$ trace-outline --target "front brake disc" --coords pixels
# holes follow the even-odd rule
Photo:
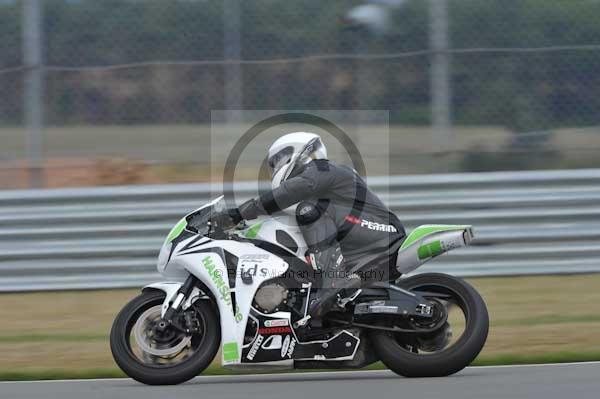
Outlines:
[[[180,353],[191,342],[191,336],[183,336],[179,342],[171,347],[161,348],[152,347],[152,338],[148,336],[149,329],[148,326],[149,322],[160,318],[161,310],[161,306],[157,305],[147,310],[139,317],[134,326],[134,336],[137,344],[142,351],[155,356],[164,357],[173,357]]]

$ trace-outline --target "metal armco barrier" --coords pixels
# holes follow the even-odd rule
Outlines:
[[[420,268],[417,272],[438,271],[463,276],[484,276],[558,274],[600,272],[600,169],[561,171],[480,173],[379,177],[369,179],[369,184],[399,216],[409,230],[417,225],[437,223],[470,224],[474,226],[476,238],[472,246],[443,255]],[[137,287],[161,279],[155,269],[155,260],[162,242],[170,227],[184,214],[221,193],[221,186],[206,184],[130,186],[73,189],[23,190],[0,192],[0,292],[21,291]],[[238,203],[256,194],[257,182],[246,182],[234,185]]]

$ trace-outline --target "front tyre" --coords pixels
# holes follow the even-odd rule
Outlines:
[[[464,319],[464,330],[458,339],[450,344],[450,340],[446,335],[450,336],[453,327],[450,318],[440,330],[436,337],[431,334],[422,337],[417,334],[402,334],[383,331],[375,331],[371,336],[373,345],[382,362],[390,369],[396,373],[406,377],[439,377],[453,374],[461,370],[470,364],[480,352],[486,342],[489,326],[489,320],[486,306],[483,300],[476,290],[462,279],[443,274],[433,273],[427,273],[400,280],[397,286],[412,291],[419,291],[429,293],[425,296],[430,299],[437,298],[438,303],[443,303],[446,308],[456,307],[462,312]]]
[[[193,378],[209,366],[218,351],[220,342],[220,330],[219,317],[211,301],[198,299],[181,317],[194,324],[194,334],[187,335],[171,327],[164,329],[156,329],[160,319],[161,306],[166,298],[163,291],[146,291],[129,302],[116,317],[111,330],[110,339],[111,352],[118,366],[130,377],[145,384],[154,385],[167,385],[178,384]]]

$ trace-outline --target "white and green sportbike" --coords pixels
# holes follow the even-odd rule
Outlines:
[[[319,275],[305,260],[306,246],[293,215],[273,216],[251,226],[239,226],[226,232],[211,222],[211,215],[224,210],[225,200],[220,197],[186,216],[171,230],[160,252],[157,269],[168,280],[143,287],[142,293],[127,304],[116,317],[110,335],[111,350],[117,364],[128,376],[147,384],[177,384],[193,378],[207,368],[219,353],[221,366],[228,368],[275,367],[312,368],[361,368],[379,360],[399,375],[414,377],[446,376],[458,372],[473,361],[485,344],[489,324],[486,306],[480,295],[465,281],[448,275],[428,273],[388,281],[366,282],[348,296],[340,295],[335,306],[316,324],[307,315],[308,305],[320,286]],[[397,260],[397,275],[409,273],[425,262],[447,251],[468,245],[473,237],[471,226],[427,225],[414,229],[400,245]]]

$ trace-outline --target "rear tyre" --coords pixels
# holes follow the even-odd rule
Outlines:
[[[160,317],[160,309],[165,298],[164,291],[146,291],[128,303],[117,316],[112,327],[110,337],[111,352],[116,363],[128,376],[142,383],[152,385],[169,385],[182,383],[196,376],[209,366],[218,351],[220,342],[220,329],[219,318],[213,304],[206,300],[198,300],[189,311],[198,323],[198,332],[190,336],[168,328],[163,336],[153,335],[152,327]]]
[[[452,295],[456,304],[463,310],[465,321],[464,331],[458,340],[449,347],[427,354],[420,353],[417,347],[407,346],[403,340],[406,336],[399,337],[397,333],[382,331],[372,332],[371,337],[373,346],[377,354],[385,365],[397,374],[407,377],[439,377],[454,374],[469,365],[478,355],[486,342],[489,326],[488,312],[484,301],[474,288],[461,279],[444,274],[428,273],[407,278],[400,281],[397,285],[408,290],[415,290]]]

